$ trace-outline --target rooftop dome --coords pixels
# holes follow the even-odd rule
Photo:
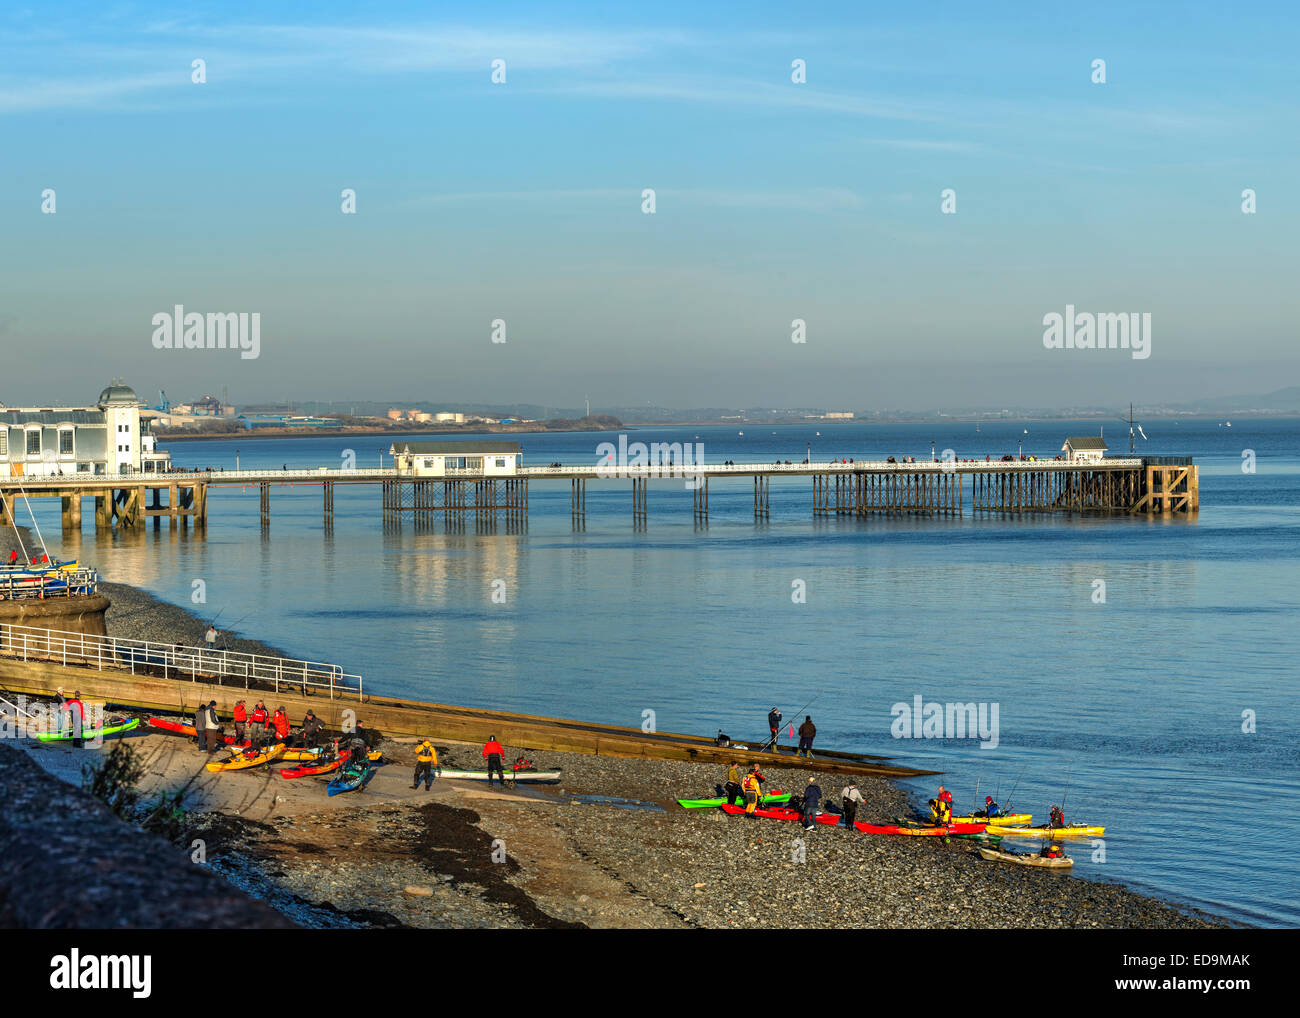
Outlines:
[[[102,407],[109,405],[127,405],[134,406],[139,405],[140,401],[133,390],[119,379],[115,379],[112,383],[101,392],[97,404]]]

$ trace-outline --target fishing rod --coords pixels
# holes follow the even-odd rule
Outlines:
[[[1009,808],[1014,796],[1017,787],[1027,768],[1026,764],[1017,778],[1007,801],[1002,808],[1002,812],[1005,814],[1009,812]]]
[[[973,800],[972,817],[978,810],[978,793],[982,776],[982,770],[977,773],[977,782]]]
[[[1063,820],[1064,818],[1064,807],[1068,791],[1072,769],[1072,762],[1071,760],[1067,768],[1067,777],[1060,807]]]
[[[43,555],[48,559],[48,549],[44,541],[40,531],[39,525],[32,510],[23,485],[19,479],[18,484],[38,539],[41,546]]]

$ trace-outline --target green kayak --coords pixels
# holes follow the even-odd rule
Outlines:
[[[88,741],[134,729],[140,724],[137,718],[106,726],[97,730],[86,729],[82,731],[81,738]],[[42,733],[35,736],[38,740],[45,742],[56,741],[71,741],[73,737],[72,731],[66,731],[62,733]]]
[[[681,799],[677,800],[680,806],[687,809],[698,808],[720,807],[727,802],[725,796],[705,799]],[[774,791],[762,797],[760,805],[769,805],[787,803],[791,797],[791,793],[785,793],[778,790]],[[742,806],[744,801],[742,796],[740,802]]]

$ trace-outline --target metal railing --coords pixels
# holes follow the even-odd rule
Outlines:
[[[363,697],[362,676],[344,673],[338,665],[223,650],[60,631],[4,623],[0,625],[0,656],[27,661],[51,661],[67,666],[103,669],[124,669],[135,675],[242,685],[246,689],[268,685],[274,692],[299,690],[305,695],[328,692],[329,698]]]
[[[97,590],[98,574],[93,568],[79,568],[64,570],[50,570],[33,575],[22,576],[4,569],[0,569],[0,600],[26,599],[31,598],[40,599],[67,596],[92,594]]]

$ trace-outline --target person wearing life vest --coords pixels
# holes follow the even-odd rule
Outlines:
[[[245,741],[247,724],[247,710],[245,700],[241,699],[236,702],[233,711],[234,737],[235,744],[241,744]]]
[[[488,771],[488,785],[491,786],[494,771],[500,778],[502,787],[504,787],[504,781],[503,762],[506,751],[496,739],[495,735],[491,735],[481,751],[481,755],[486,760]]]
[[[732,761],[728,770],[727,779],[724,789],[727,805],[734,805],[738,800],[742,800],[744,796],[742,785],[742,777],[737,761]]]
[[[270,714],[263,701],[258,700],[250,718],[252,725],[252,742],[255,749],[266,745]]]
[[[415,752],[416,764],[412,788],[416,790],[424,779],[426,791],[431,789],[435,774],[439,766],[435,747],[429,739],[425,738],[416,748]]]
[[[277,708],[272,720],[273,725],[277,742],[287,743],[288,741],[291,728],[288,716],[283,705]]]
[[[946,826],[951,824],[953,798],[951,793],[947,791],[945,787],[940,785],[935,799],[931,801],[932,818],[936,824]]]
[[[993,819],[998,817],[1002,814],[997,804],[992,796],[987,796],[983,810],[974,814],[976,816],[988,819]]]
[[[1064,853],[1062,848],[1057,842],[1052,842],[1041,850],[1040,855],[1045,858],[1054,859],[1064,858]]]
[[[761,772],[759,765],[756,763],[750,767],[750,772],[757,781],[760,792],[760,802],[762,798],[762,791],[763,787],[766,782],[766,778]]]
[[[1062,809],[1056,805],[1052,805],[1050,809],[1049,828],[1060,828],[1065,826],[1065,817]]]
[[[747,772],[742,779],[741,788],[745,798],[745,812],[747,816],[753,817],[757,808],[761,789],[757,778],[753,772]]]

